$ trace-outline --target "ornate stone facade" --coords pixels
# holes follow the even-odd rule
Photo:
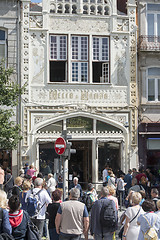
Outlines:
[[[86,139],[92,142],[92,164],[93,168],[92,173],[96,173],[92,180],[98,181],[97,171],[98,151],[99,142],[105,142],[112,141],[116,143],[120,143],[121,153],[120,166],[125,172],[130,167],[136,167],[135,163],[137,160],[136,150],[137,146],[137,132],[136,134],[137,122],[136,61],[136,6],[134,0],[129,0],[127,7],[127,15],[122,15],[117,12],[116,0],[110,1],[67,1],[60,1],[44,0],[43,5],[42,12],[34,12],[29,8],[30,0],[22,0],[22,56],[23,60],[22,65],[22,82],[28,82],[27,91],[23,97],[22,110],[22,124],[24,135],[22,146],[22,158],[27,157],[38,166],[39,162],[38,148],[40,142],[53,142],[62,133],[58,130],[48,131],[39,130],[62,120],[63,127],[67,128],[67,119],[71,118],[82,117],[92,119],[93,123],[93,130],[71,131],[74,139],[79,140]],[[76,42],[82,35],[81,42],[86,38],[87,58],[77,63],[73,58],[73,40],[72,36],[76,36]],[[63,55],[66,50],[66,58],[59,60],[59,64],[63,67],[61,73],[65,69],[63,80],[58,82],[50,78],[53,64],[57,64],[55,58],[58,47],[62,49]],[[107,60],[98,61],[94,60],[93,53],[98,44],[93,47],[93,40],[99,42],[100,46],[107,40],[109,43],[105,51],[109,51]],[[74,64],[82,68],[85,63],[87,74],[87,82],[73,82],[74,69],[73,68]],[[104,78],[94,79],[94,66],[98,68],[102,67],[109,80],[105,82]],[[103,125],[104,130],[97,130],[99,121]],[[60,45],[58,41],[61,37],[61,44],[65,41],[66,46]],[[105,127],[111,128],[113,130],[105,130]],[[55,42],[51,43],[51,36]],[[53,52],[53,58],[50,57]]]

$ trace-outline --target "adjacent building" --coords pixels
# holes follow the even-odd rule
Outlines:
[[[20,56],[19,52],[20,48],[19,42],[20,36],[19,37],[20,29],[20,8],[19,1],[15,0],[1,0],[0,3],[0,61],[5,58],[5,63],[6,67],[10,67],[14,68],[14,75],[12,75],[12,80],[20,84]],[[15,150],[13,151],[0,149],[0,163],[5,169],[8,167],[12,168],[14,174],[17,175],[17,171],[20,166],[20,162],[21,160],[19,157],[19,151]],[[19,111],[18,110],[16,114],[16,107],[15,110],[15,116],[12,120],[18,123],[20,119]]]
[[[139,36],[138,47],[138,75],[139,97],[139,159],[141,167],[149,167],[156,174],[160,167],[160,57],[159,59],[160,53],[160,5],[159,1],[149,0],[151,1],[138,1]]]

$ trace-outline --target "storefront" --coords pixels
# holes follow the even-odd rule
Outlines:
[[[106,163],[108,163],[114,170],[115,173],[119,168],[124,169],[124,165],[126,161],[127,143],[128,139],[127,130],[122,124],[113,120],[101,118],[90,114],[90,117],[84,116],[89,114],[84,114],[78,116],[70,117],[56,121],[52,121],[44,126],[38,127],[35,134],[36,149],[37,149],[36,163],[39,170],[45,175],[46,175],[50,172],[58,174],[62,173],[62,163],[60,162],[60,158],[55,152],[54,147],[54,143],[57,138],[61,135],[63,129],[67,129],[67,134],[71,136],[70,142],[72,142],[72,148],[76,149],[76,153],[71,155],[71,158],[68,162],[68,175],[78,176],[79,180],[84,187],[88,182],[93,182],[97,183],[102,181],[102,172]]]

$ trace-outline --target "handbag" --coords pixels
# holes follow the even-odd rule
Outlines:
[[[145,240],[158,240],[158,236],[156,230],[155,231],[154,226],[156,222],[158,217],[156,218],[153,224],[153,226],[151,226],[148,220],[145,216],[144,214],[144,217],[146,220],[150,228],[144,233],[143,231],[144,239]]]
[[[32,221],[31,222],[28,214],[28,213],[24,211],[25,217],[26,215],[27,223],[27,229],[26,233],[25,240],[41,240],[41,239],[38,228],[36,228],[38,227],[34,225]]]
[[[122,225],[118,234],[119,238],[123,239],[122,238],[124,229],[124,225]],[[141,209],[141,207],[140,207],[137,213],[132,219],[132,220],[129,221],[130,224],[138,215]]]

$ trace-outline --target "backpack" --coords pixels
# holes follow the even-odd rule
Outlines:
[[[30,217],[36,217],[38,214],[40,210],[43,206],[42,207],[39,199],[39,194],[42,190],[43,189],[39,190],[36,194],[33,193],[33,189],[32,188],[31,193],[27,199],[27,211]]]
[[[117,230],[118,222],[118,216],[116,210],[117,209],[114,209],[113,205],[113,201],[108,199],[106,200],[108,201],[103,201],[102,206],[100,213],[100,221],[102,229],[103,230],[104,228],[108,230],[108,231],[115,232],[113,231]]]
[[[89,213],[90,209],[91,210],[93,203],[93,201],[91,197],[91,193],[86,194],[88,193],[86,192],[85,192],[82,197],[82,198],[81,202],[85,204]]]
[[[156,231],[154,227],[154,226],[156,222],[158,217],[156,219],[153,224],[153,226],[151,226],[147,218],[144,216],[144,217],[146,220],[150,228],[144,233],[143,232],[144,238],[144,240],[158,240],[158,236]]]

